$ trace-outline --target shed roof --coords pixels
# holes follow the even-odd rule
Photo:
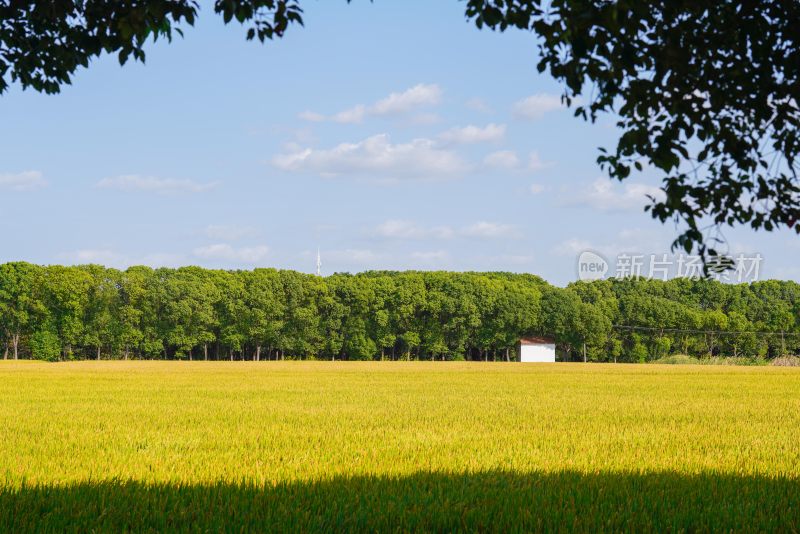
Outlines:
[[[554,344],[555,342],[554,338],[545,336],[528,336],[520,339],[519,343],[522,345],[533,345],[550,344]]]

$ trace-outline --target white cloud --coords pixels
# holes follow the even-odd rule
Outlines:
[[[241,263],[256,263],[265,259],[269,252],[269,248],[265,246],[245,247],[237,248],[225,243],[219,243],[206,246],[195,248],[193,254],[198,257],[209,260],[220,260]]]
[[[434,264],[445,262],[449,259],[449,253],[444,250],[437,250],[435,251],[420,251],[412,252],[411,255],[412,260],[423,263]]]
[[[441,116],[435,113],[419,113],[409,118],[405,123],[412,125],[430,125],[439,123],[443,120]]]
[[[256,228],[248,226],[228,225],[208,225],[205,230],[204,233],[209,239],[223,241],[234,241],[245,238],[258,236],[259,232]]]
[[[370,111],[372,115],[386,115],[403,113],[415,110],[420,107],[436,105],[441,101],[442,90],[437,84],[419,84],[401,93],[393,93],[373,105]]]
[[[514,115],[520,118],[533,120],[541,117],[548,112],[560,109],[562,107],[561,98],[555,95],[540,93],[529,96],[519,101],[514,104],[513,109]]]
[[[539,194],[545,191],[547,189],[542,184],[534,183],[529,186],[529,192],[534,195]]]
[[[519,233],[516,227],[512,225],[480,221],[462,230],[461,234],[468,237],[491,238],[499,238],[518,237]]]
[[[95,186],[106,189],[115,189],[123,191],[139,191],[163,194],[190,193],[197,193],[207,191],[216,187],[217,183],[199,183],[189,179],[166,179],[149,176],[133,175],[125,175],[111,178],[105,178],[99,181]]]
[[[532,264],[535,260],[535,256],[530,254],[526,255],[502,255],[491,258],[496,258],[498,264],[502,265],[507,263],[510,264],[521,265]]]
[[[537,151],[535,151],[530,153],[528,163],[528,170],[533,172],[541,170],[552,166],[552,163],[542,161]]]
[[[475,97],[468,100],[465,104],[468,109],[482,113],[491,113],[493,110],[483,99]]]
[[[510,150],[503,150],[491,153],[484,158],[484,164],[489,167],[500,169],[512,170],[518,168],[520,164],[519,158],[515,152]]]
[[[625,243],[631,244],[631,242],[642,243],[646,243],[654,239],[652,232],[645,231],[639,228],[628,228],[621,230],[618,234],[618,239]]]
[[[18,173],[0,173],[0,189],[6,189],[16,191],[23,191],[37,189],[45,186],[48,183],[44,179],[42,173],[38,171],[26,171]]]
[[[589,241],[573,238],[563,242],[555,247],[554,252],[561,256],[572,256],[588,250],[598,250],[603,247],[594,247]]]
[[[639,229],[623,229],[609,240],[598,242],[577,238],[568,239],[554,248],[553,253],[562,256],[575,256],[585,251],[592,251],[600,254],[610,260],[623,253],[644,255],[645,260],[649,261],[649,254],[669,253],[671,241],[673,237],[671,233],[663,228],[659,228],[656,232]]]
[[[438,226],[427,228],[411,221],[401,220],[388,220],[377,227],[374,233],[380,237],[399,239],[422,239],[427,238],[448,239],[454,236],[455,232],[451,227],[445,226]]]
[[[307,110],[300,113],[298,118],[311,122],[321,122],[325,120],[325,116],[321,114],[311,111]]]
[[[481,254],[479,255],[471,255],[470,259],[474,264],[476,269],[487,270],[497,270],[506,271],[511,270],[510,266],[521,268],[523,272],[530,272],[532,266],[535,262],[535,256],[531,254]]]
[[[459,228],[445,225],[428,227],[408,220],[392,219],[378,225],[372,233],[375,236],[390,239],[450,239],[458,237],[471,238],[511,238],[519,237],[519,230],[513,225],[481,221]]]
[[[366,107],[361,104],[350,109],[339,112],[332,116],[330,120],[340,123],[358,123],[362,121],[367,112]]]
[[[388,135],[383,134],[373,136],[356,143],[343,143],[330,149],[296,149],[288,153],[276,155],[272,160],[273,165],[285,171],[315,173],[325,177],[346,176],[358,176],[377,181],[393,181],[404,178],[417,179],[429,179],[450,177],[467,171],[469,167],[455,152],[438,147],[435,142],[429,139],[415,139],[408,143],[392,144]]]
[[[375,116],[379,117],[399,115],[414,112],[421,108],[437,105],[441,100],[442,90],[437,84],[419,84],[403,92],[395,92],[371,105],[360,104],[329,116],[311,111],[305,111],[298,115],[301,119],[314,122],[320,122],[326,120],[342,123],[360,123],[368,116]]]
[[[132,264],[135,265],[145,265],[155,267],[174,267],[179,266],[185,263],[183,255],[171,253],[152,253],[141,257]]]
[[[107,249],[82,249],[74,252],[62,255],[64,258],[80,264],[98,264],[108,266],[117,266],[125,262],[124,256],[114,251]]]
[[[123,269],[133,265],[144,265],[156,268],[161,267],[175,267],[184,263],[184,257],[178,254],[166,253],[156,253],[139,256],[131,256],[116,251],[112,249],[98,248],[94,249],[82,249],[58,255],[61,260],[70,264],[99,264],[105,266]]]
[[[439,139],[445,142],[450,143],[468,144],[486,142],[495,142],[500,140],[505,136],[506,126],[492,123],[482,128],[478,126],[471,125],[453,128],[439,135]]]
[[[515,151],[509,150],[502,150],[488,154],[484,159],[483,162],[486,167],[510,171],[529,172],[536,172],[553,166],[553,163],[543,161],[536,151],[529,153],[527,164],[524,165]]]
[[[379,254],[367,249],[345,249],[339,250],[322,251],[321,255],[324,263],[329,262],[347,264],[373,265],[377,262],[381,261],[383,257]]]
[[[610,179],[600,178],[590,184],[581,192],[567,200],[567,204],[582,205],[589,206],[604,211],[640,211],[649,202],[648,195],[652,196],[658,199],[664,199],[664,192],[658,187],[645,184],[626,182],[622,184],[612,182]]]

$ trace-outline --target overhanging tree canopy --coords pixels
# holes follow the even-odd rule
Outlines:
[[[684,223],[674,246],[714,255],[715,237],[706,230],[739,223],[768,231],[786,226],[800,233],[800,186],[798,178],[800,103],[800,4],[795,0],[763,0],[755,3],[714,0],[465,0],[467,17],[479,26],[502,31],[512,27],[534,33],[540,56],[538,68],[565,84],[564,100],[575,107],[575,115],[594,122],[603,112],[615,116],[621,133],[616,148],[602,152],[598,160],[612,179],[624,180],[647,165],[662,172],[664,198],[652,198],[648,210],[657,220]],[[12,83],[48,93],[58,92],[78,68],[103,53],[116,53],[121,61],[145,59],[144,45],[148,39],[171,38],[183,24],[192,25],[198,13],[198,3],[191,0],[10,0],[0,5],[0,94]],[[291,24],[303,24],[299,0],[215,0],[214,11],[228,22],[235,20],[247,26],[246,38],[264,40],[282,36]]]
[[[688,251],[697,245],[701,253],[710,252],[702,224],[723,225],[748,224],[756,229],[772,230],[782,226],[800,232],[800,189],[798,167],[800,108],[800,3],[793,0],[742,2],[715,0],[623,0],[468,0],[467,15],[479,25],[503,31],[511,26],[537,33],[540,58],[538,68],[564,83],[566,102],[576,102],[576,115],[594,121],[601,113],[615,113],[621,134],[615,150],[602,153],[598,160],[612,178],[623,180],[646,163],[662,171],[665,199],[651,199],[650,213],[663,222],[672,219],[686,223],[686,229],[674,242]]]

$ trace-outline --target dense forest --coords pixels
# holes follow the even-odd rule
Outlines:
[[[517,339],[527,335],[546,335],[556,339],[560,359],[571,360],[644,362],[669,355],[774,357],[800,351],[800,285],[794,282],[768,281],[734,285],[705,280],[676,279],[667,282],[637,279],[578,282],[559,289],[530,274],[429,272],[370,272],[322,277],[285,270],[222,271],[190,267],[176,269],[132,267],[124,271],[93,265],[72,267],[35,265],[19,262],[0,265],[0,347],[4,358],[30,358],[46,360],[95,359],[211,359],[215,360],[330,359],[515,360]]]

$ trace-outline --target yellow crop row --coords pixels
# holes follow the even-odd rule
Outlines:
[[[308,530],[740,530],[798,530],[800,526],[800,370],[781,368],[572,364],[513,364],[425,362],[223,362],[90,362],[55,364],[0,363],[0,529],[17,531]]]

